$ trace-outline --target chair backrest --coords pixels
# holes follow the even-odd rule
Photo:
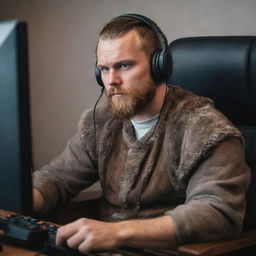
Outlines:
[[[174,41],[168,46],[172,56],[172,72],[168,80],[170,84],[180,85],[184,89],[189,90],[199,95],[208,97],[214,100],[215,106],[231,120],[240,130],[245,138],[245,144],[246,160],[252,171],[252,181],[247,196],[247,208],[244,226],[244,229],[250,229],[256,226],[256,36],[222,36],[218,37],[200,37],[182,38]]]

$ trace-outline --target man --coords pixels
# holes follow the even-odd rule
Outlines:
[[[95,116],[92,110],[86,111],[82,116],[77,134],[71,139],[62,154],[41,170],[34,173],[34,203],[36,212],[51,211],[99,179],[103,190],[101,209],[102,222],[83,218],[62,227],[58,230],[56,241],[57,245],[65,244],[84,253],[94,250],[112,249],[123,245],[135,247],[166,248],[174,248],[180,244],[197,241],[206,241],[237,236],[241,232],[245,209],[245,195],[250,177],[249,170],[244,160],[243,140],[239,131],[220,113],[214,108],[211,100],[197,96],[176,86],[168,86],[164,80],[156,80],[152,74],[151,59],[159,45],[159,38],[149,26],[139,19],[128,17],[122,17],[110,21],[101,31],[97,49],[97,67],[100,73],[100,78],[105,88],[108,101],[97,108]]]

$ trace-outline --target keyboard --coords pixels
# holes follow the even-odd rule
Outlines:
[[[0,236],[0,241],[2,242],[16,245],[35,250],[42,253],[52,256],[81,256],[83,255],[77,251],[79,250],[72,249],[66,246],[56,246],[55,241],[56,234],[58,227],[57,225],[51,224],[35,218],[14,214],[16,215],[9,215],[5,217],[0,216],[0,229],[3,229],[6,233],[2,236]],[[96,251],[84,254],[90,256],[137,256],[141,255],[150,256],[171,256],[175,255],[172,251],[153,250],[136,248],[122,247],[117,249],[109,251]]]

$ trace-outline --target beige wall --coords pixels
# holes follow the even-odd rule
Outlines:
[[[83,109],[92,106],[95,102],[99,94],[99,89],[94,78],[94,70],[95,56],[94,51],[98,32],[102,25],[113,17],[123,13],[140,13],[150,17],[158,23],[170,41],[180,37],[189,36],[216,35],[255,35],[256,19],[255,21],[256,5],[256,0],[131,0],[127,1],[116,0],[0,0],[0,20],[16,18],[28,21],[29,27],[31,104],[32,111],[33,150],[35,167],[39,168],[59,153],[63,148],[67,140],[76,130],[77,123]]]

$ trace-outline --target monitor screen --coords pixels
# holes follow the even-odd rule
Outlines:
[[[31,179],[32,165],[31,148],[30,125],[29,97],[28,74],[28,58],[27,35],[27,27],[26,23],[13,20],[0,22],[0,209],[4,209],[13,211],[24,214],[31,214],[32,210],[32,183]]]

